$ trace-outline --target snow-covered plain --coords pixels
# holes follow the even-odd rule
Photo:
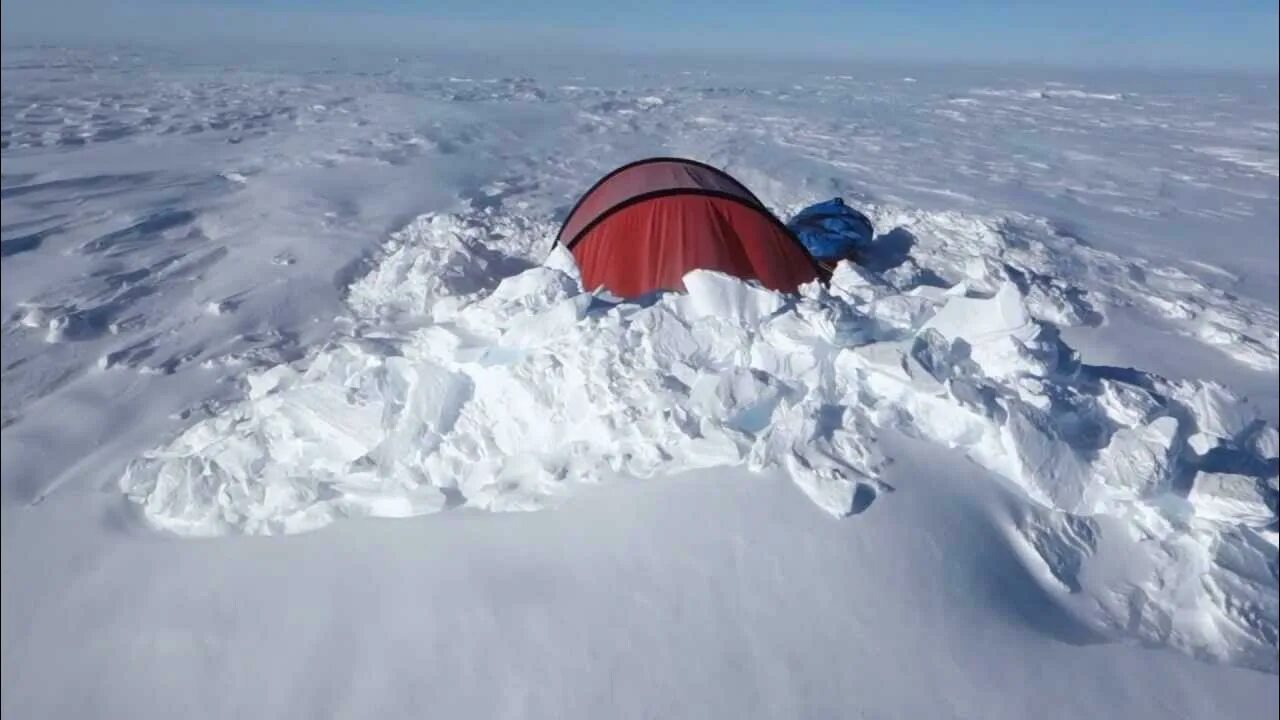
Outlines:
[[[871,717],[1274,717],[1277,711],[1277,598],[1278,144],[1276,78],[1255,76],[742,64],[333,54],[279,56],[5,46],[3,58],[3,714],[16,716]],[[782,215],[837,194],[872,216],[880,233],[865,263],[790,298],[706,271],[685,278],[690,292],[627,303],[582,289],[569,257],[549,247],[558,221],[589,183],[618,163],[653,154],[689,156],[727,168]]]

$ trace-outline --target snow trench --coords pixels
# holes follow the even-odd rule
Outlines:
[[[876,434],[888,427],[956,449],[1001,478],[1020,501],[1008,525],[1009,541],[1061,602],[1104,637],[1127,638],[1270,672],[1277,672],[1277,432],[1219,384],[1168,380],[1134,369],[1087,366],[1058,336],[1057,325],[1096,322],[1108,291],[1086,293],[1052,278],[1053,239],[1010,244],[997,226],[943,214],[915,220],[988,241],[993,247],[943,264],[955,277],[923,271],[915,258],[841,266],[828,288],[814,283],[788,297],[713,271],[686,275],[687,290],[628,303],[583,289],[571,256],[560,250],[537,262],[552,224],[490,209],[422,217],[389,241],[377,266],[348,289],[354,327],[301,363],[279,365],[248,376],[246,400],[196,424],[130,465],[119,484],[152,526],[184,535],[296,533],[351,516],[405,517],[461,505],[497,511],[551,507],[584,484],[718,466],[781,470],[820,508],[837,517],[865,512],[892,488],[883,481]],[[1094,276],[1112,277],[1102,257],[1087,267]]]

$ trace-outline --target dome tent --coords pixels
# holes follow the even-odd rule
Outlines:
[[[683,290],[682,277],[693,269],[714,270],[757,281],[769,289],[790,292],[821,275],[821,270],[798,239],[741,183],[712,166],[682,158],[656,157],[627,164],[609,173],[587,191],[569,213],[557,237],[557,242],[571,251],[581,271],[585,288],[593,290],[601,287],[622,298],[632,298],[660,290]]]

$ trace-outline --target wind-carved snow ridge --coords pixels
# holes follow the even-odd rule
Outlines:
[[[1103,634],[1169,645],[1196,655],[1275,672],[1277,640],[1276,429],[1253,417],[1250,409],[1221,386],[1204,382],[1171,382],[1136,370],[1086,366],[1060,341],[1053,326],[1034,320],[1023,295],[1009,282],[989,298],[967,297],[961,285],[945,290],[921,286],[904,296],[856,267],[844,266],[833,282],[832,291],[881,324],[880,341],[841,350],[835,365],[845,396],[859,395],[873,422],[963,450],[969,458],[1002,476],[1032,501],[1021,508],[1009,537],[1062,600]]]
[[[1218,350],[1250,368],[1271,373],[1280,369],[1280,318],[1274,308],[1210,287],[1186,272],[1139,258],[1125,258],[1084,244],[1042,218],[1014,214],[990,216],[952,212],[934,212],[880,206],[869,211],[877,226],[894,229],[879,239],[867,264],[894,287],[907,288],[922,284],[948,286],[963,283],[971,290],[992,294],[1003,282],[1013,282],[1021,291],[1034,318],[1061,326],[1094,325],[1102,321],[1107,306],[1137,306],[1167,321],[1172,329]]]
[[[493,510],[535,510],[555,504],[583,484],[714,466],[781,469],[820,507],[836,517],[863,512],[892,487],[881,481],[877,433],[890,427],[958,450],[1004,479],[1016,498],[1008,539],[1053,595],[1102,636],[1164,645],[1211,659],[1277,672],[1277,433],[1220,385],[1170,381],[1137,370],[1086,366],[1059,338],[1055,323],[1095,323],[1093,298],[1056,280],[1055,262],[1088,263],[1088,248],[1057,257],[1047,227],[1010,219],[1027,238],[1039,226],[1043,240],[1009,243],[1001,226],[966,216],[903,213],[862,265],[842,264],[828,288],[815,283],[790,297],[715,272],[695,271],[684,278],[688,290],[626,303],[584,290],[571,257],[559,250],[535,263],[552,225],[490,210],[422,217],[390,242],[379,265],[349,289],[357,328],[299,365],[280,365],[248,378],[248,399],[196,425],[131,465],[120,484],[155,527],[189,535],[302,532],[348,516],[411,516],[460,505]],[[1097,273],[1121,294],[1125,272],[1101,256],[1080,272]],[[950,246],[928,243],[930,232],[961,238]]]

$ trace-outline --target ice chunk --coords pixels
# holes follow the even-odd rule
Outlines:
[[[1250,448],[1257,457],[1266,460],[1273,460],[1280,456],[1280,434],[1274,426],[1268,425],[1263,425],[1253,435],[1250,441]]]
[[[971,345],[979,345],[1010,337],[1027,342],[1036,336],[1037,330],[1015,285],[1005,282],[992,298],[950,297],[945,304],[920,330],[934,329],[947,339],[963,338]]]
[[[283,387],[287,387],[295,379],[300,376],[298,372],[286,365],[279,365],[260,373],[249,375],[246,380],[248,387],[249,398],[258,398],[263,397]]]
[[[872,479],[883,461],[877,450],[866,418],[855,408],[819,404],[817,397],[808,397],[803,401],[780,408],[775,414],[773,423],[757,439],[751,450],[749,466],[753,469],[781,466],[808,497],[827,512],[837,516],[844,516],[860,510],[855,501],[860,487]]]
[[[932,315],[939,304],[934,300],[923,296],[901,295],[896,294],[880,298],[870,303],[866,310],[869,315],[882,323],[888,328],[906,331],[914,331],[920,328]]]
[[[1209,439],[1228,441],[1234,440],[1253,424],[1257,417],[1251,408],[1220,384],[1210,381],[1183,380],[1166,383],[1171,397],[1185,405],[1195,420],[1199,431]]]
[[[582,287],[581,272],[576,260],[570,251],[562,245],[557,242],[543,262],[544,266],[563,273],[576,281],[580,290]]]
[[[722,418],[730,426],[747,433],[757,433],[769,426],[774,411],[786,390],[766,374],[758,371],[735,369],[725,373],[701,373],[690,390],[690,399],[692,406],[701,409],[707,416]]]
[[[1140,424],[1160,407],[1159,402],[1147,391],[1136,386],[1103,378],[1100,382],[1102,391],[1097,400],[1100,407],[1109,419],[1123,426],[1134,426]]]
[[[1219,438],[1206,433],[1197,432],[1188,436],[1187,441],[1188,446],[1198,455],[1204,456],[1219,445]]]
[[[1200,472],[1196,477],[1189,498],[1194,506],[1197,517],[1231,523],[1238,523],[1261,528],[1274,523],[1277,517],[1277,478],[1262,478],[1226,473]]]
[[[1027,490],[1031,496],[1046,505],[1073,511],[1079,509],[1085,500],[1088,484],[1088,470],[1068,444],[1063,441],[1045,413],[1020,403],[1011,403],[1008,409],[1008,418],[1000,430],[1003,444],[1008,454],[1004,461],[1010,477]]]
[[[972,348],[971,357],[989,377],[1004,377],[1026,372],[1041,374],[1050,369],[1028,344],[1034,342],[1041,331],[1031,318],[1016,287],[1011,283],[1004,283],[992,298],[950,297],[942,308],[921,327],[920,332],[934,331],[947,340],[963,340]]]
[[[1116,430],[1107,446],[1098,452],[1098,458],[1094,464],[1095,472],[1102,485],[1091,487],[1081,511],[1091,512],[1104,510],[1115,501],[1130,501],[1141,498],[1149,498],[1169,489],[1169,480],[1173,461],[1176,456],[1175,438],[1178,430],[1178,421],[1171,416],[1158,417],[1149,424]]]
[[[854,305],[864,305],[880,297],[896,293],[892,286],[860,265],[847,261],[841,261],[833,273],[829,283],[830,292],[835,296],[844,299]]]

